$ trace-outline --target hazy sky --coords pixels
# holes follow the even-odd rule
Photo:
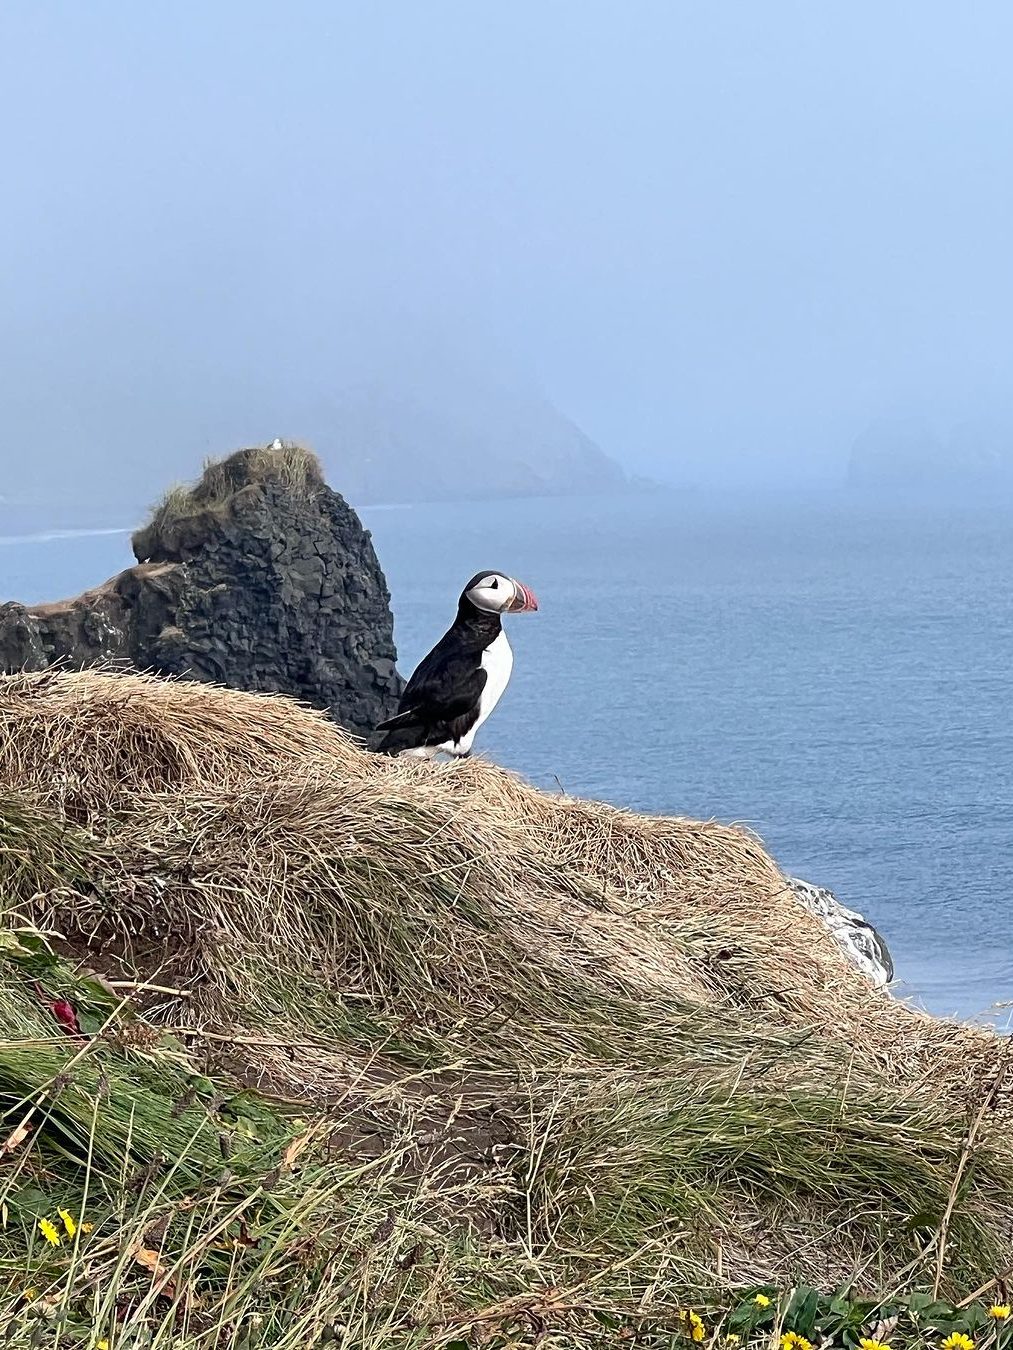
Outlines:
[[[0,70],[4,100],[0,401],[6,421],[5,480],[76,485],[97,474],[136,494],[193,469],[203,455],[279,434],[305,435],[328,391],[373,365],[393,371],[435,347],[538,386],[627,464],[680,479],[837,475],[852,438],[878,414],[912,412],[943,423],[983,411],[1009,413],[1013,322],[1013,7],[1005,0],[965,4],[880,0],[694,0],[359,0],[144,0],[5,0],[0,10]]]

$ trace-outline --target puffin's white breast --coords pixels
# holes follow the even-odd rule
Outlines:
[[[502,630],[490,646],[482,654],[481,665],[487,676],[486,683],[480,696],[479,715],[475,725],[475,731],[482,725],[492,712],[500,699],[510,679],[513,662],[513,654],[505,632]]]
[[[459,742],[447,742],[433,749],[433,753],[440,751],[454,755],[469,754],[477,731],[491,714],[502,695],[509,681],[513,663],[513,653],[503,630],[482,654],[481,665],[487,676],[486,682],[479,699],[479,711],[477,720]]]

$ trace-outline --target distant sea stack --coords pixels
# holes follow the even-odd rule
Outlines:
[[[173,489],[132,541],[137,565],[75,599],[29,607],[13,602],[0,605],[0,670],[40,670],[57,663],[77,668],[112,662],[246,690],[285,693],[329,711],[338,723],[363,735],[395,707],[402,685],[397,673],[389,592],[368,533],[344,498],[325,484],[318,460],[306,450],[287,447],[247,449],[208,465],[196,486]]]
[[[963,421],[940,435],[917,418],[874,421],[854,442],[849,461],[847,481],[851,489],[917,499],[944,494],[949,499],[972,499],[998,492],[1007,494],[1013,490],[1013,428],[982,419]]]
[[[637,490],[622,468],[570,419],[544,397],[464,379],[458,384],[384,386],[370,383],[344,390],[314,414],[314,439],[330,462],[340,466],[342,489],[358,503],[458,501],[504,498],[593,494]]]

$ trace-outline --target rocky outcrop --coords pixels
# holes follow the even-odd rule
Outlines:
[[[329,711],[339,723],[364,735],[395,706],[400,691],[389,593],[369,535],[344,499],[326,485],[315,457],[295,448],[248,449],[210,465],[194,488],[172,491],[133,542],[138,565],[70,601],[28,607],[12,602],[0,606],[0,670],[41,669],[58,662],[78,667],[112,662],[246,690],[286,693]]]
[[[787,877],[788,884],[796,898],[810,911],[822,919],[842,949],[855,966],[879,988],[884,988],[894,979],[894,965],[885,941],[875,928],[860,915],[841,904],[829,890],[795,878]]]
[[[847,481],[850,488],[865,493],[915,500],[945,495],[947,500],[978,497],[998,492],[1007,495],[1013,488],[1013,429],[1000,423],[981,418],[960,422],[946,434],[938,434],[917,418],[875,421],[854,442],[849,459]]]

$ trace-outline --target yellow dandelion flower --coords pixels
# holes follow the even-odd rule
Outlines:
[[[89,1222],[83,1222],[80,1226],[82,1233],[89,1234],[93,1231],[94,1225]]]
[[[69,1210],[64,1209],[59,1211],[59,1216],[62,1221],[68,1237],[73,1240],[77,1231],[77,1225]]]
[[[754,1297],[754,1303],[761,1308],[768,1308],[771,1304],[771,1299],[766,1295],[762,1293],[757,1293]]]
[[[1007,1304],[992,1304],[987,1311],[987,1315],[991,1318],[997,1321],[1004,1321],[1010,1318],[1011,1314],[1011,1305]]]
[[[733,1333],[729,1333],[725,1335],[723,1343],[727,1346],[734,1347],[739,1345],[741,1339],[739,1335]]]
[[[859,1342],[860,1350],[892,1350],[888,1343],[882,1342],[874,1338],[861,1338]]]
[[[793,1332],[788,1332],[781,1335],[779,1343],[779,1350],[813,1350],[811,1342],[797,1333]]]
[[[38,1291],[33,1286],[22,1291],[22,1299],[26,1302],[33,1302],[38,1296]]]
[[[61,1240],[55,1225],[48,1219],[43,1219],[38,1222],[39,1230],[44,1238],[50,1245],[55,1247],[60,1245]]]
[[[104,1338],[97,1342],[96,1346],[96,1350],[110,1350],[110,1342]]]
[[[941,1342],[941,1350],[974,1350],[974,1341],[967,1334],[960,1332],[953,1332]]]
[[[703,1341],[706,1336],[706,1331],[702,1320],[696,1312],[689,1310],[682,1310],[680,1314],[680,1318],[684,1325],[684,1329],[692,1341],[698,1343]]]

